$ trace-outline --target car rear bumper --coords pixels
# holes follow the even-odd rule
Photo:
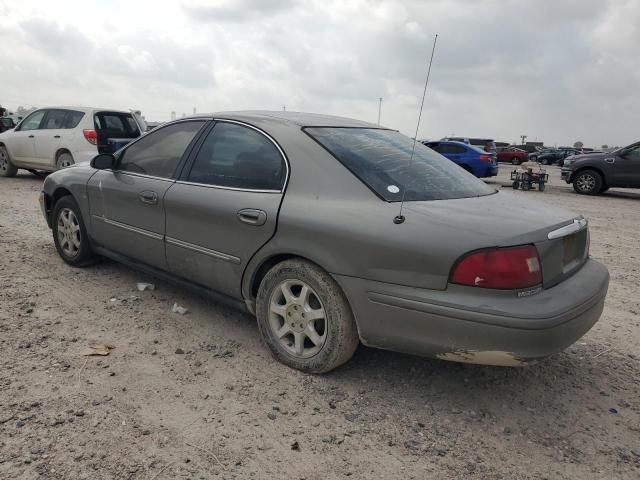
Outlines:
[[[564,349],[582,337],[598,320],[602,312],[610,276],[605,266],[593,260],[588,260],[578,272],[560,284],[527,297],[519,297],[513,292],[494,291],[451,285],[444,291],[430,290],[389,284],[342,276],[335,276],[345,291],[353,309],[362,342],[369,346],[456,361],[495,365],[517,365],[551,355]]]

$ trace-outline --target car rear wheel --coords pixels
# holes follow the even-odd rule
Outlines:
[[[265,276],[260,285],[257,298],[257,317],[260,334],[275,358],[289,367],[312,373],[324,373],[334,369],[349,360],[356,350],[359,340],[355,320],[345,295],[332,277],[326,272],[314,264],[303,260],[287,260],[273,267]]]
[[[63,152],[58,155],[56,163],[57,168],[60,169],[68,167],[74,164],[75,164],[75,162],[71,154],[67,152]]]
[[[520,165],[522,163],[520,159],[518,157],[514,157],[511,159],[511,163],[514,165]]]
[[[93,262],[96,257],[90,246],[85,226],[79,208],[74,199],[70,196],[64,196],[56,202],[53,211],[52,224],[52,228],[55,246],[62,259],[67,263],[73,266],[79,267],[87,265]]]
[[[603,183],[601,175],[594,170],[585,170],[578,173],[573,180],[573,186],[575,191],[580,194],[593,195],[600,193]]]
[[[3,146],[0,146],[0,176],[5,177],[14,177],[17,173],[17,168],[11,163],[7,149]]]

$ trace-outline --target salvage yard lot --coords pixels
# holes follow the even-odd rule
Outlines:
[[[43,180],[26,173],[0,183],[0,478],[100,479],[247,478],[331,479],[336,478],[635,478],[640,472],[640,191],[618,189],[599,197],[578,196],[562,181],[556,168],[548,168],[552,182],[546,192],[516,192],[523,196],[584,214],[591,223],[591,255],[610,268],[611,282],[603,316],[590,333],[566,351],[538,364],[516,369],[454,364],[361,347],[351,362],[326,376],[306,375],[275,362],[260,342],[255,319],[110,261],[80,270],[65,265],[57,254],[36,200]],[[114,349],[105,357],[81,357],[83,347],[95,343],[112,345]],[[156,291],[138,292],[136,282],[154,282]],[[511,166],[502,166],[496,181],[506,183]],[[187,315],[171,313],[174,302],[190,309]]]

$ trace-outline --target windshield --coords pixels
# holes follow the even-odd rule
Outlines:
[[[463,198],[493,194],[495,190],[454,163],[419,142],[415,142],[415,154],[410,162],[414,141],[396,131],[364,128],[311,127],[304,130],[323,146],[365,184],[379,196],[389,202],[401,201],[405,191],[405,201],[418,201]]]

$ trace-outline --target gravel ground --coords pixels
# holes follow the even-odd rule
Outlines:
[[[84,269],[69,268],[57,255],[36,201],[42,180],[27,174],[0,181],[0,479],[134,479],[207,478],[305,479],[362,478],[597,479],[640,478],[640,248],[640,191],[614,191],[602,197],[577,196],[556,177],[546,192],[516,193],[582,213],[591,221],[591,255],[606,264],[612,273],[609,294],[602,320],[578,343],[548,360],[523,368],[495,368],[455,364],[360,347],[351,363],[326,376],[312,376],[293,371],[273,361],[260,340],[252,317],[221,307],[186,291],[109,261]],[[81,350],[92,342],[115,347],[106,357],[82,357]],[[156,291],[137,292],[136,281],[154,282]],[[170,312],[174,301],[190,310],[185,316]],[[510,168],[504,166],[497,181],[506,181]]]

